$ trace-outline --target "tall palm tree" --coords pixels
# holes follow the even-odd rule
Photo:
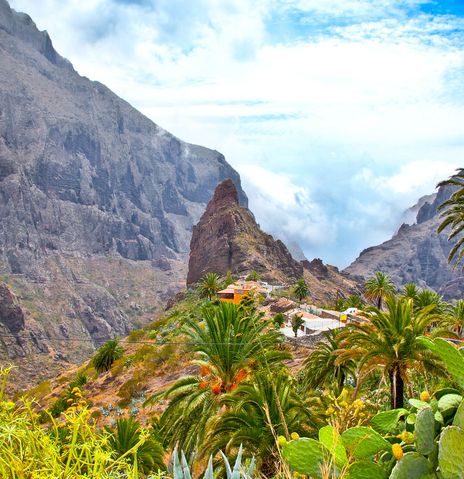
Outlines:
[[[462,338],[464,331],[464,300],[460,299],[448,305],[445,310],[445,321],[452,331],[454,331],[458,336]]]
[[[338,391],[337,395],[341,393],[346,380],[349,377],[355,378],[355,365],[354,361],[350,359],[345,363],[337,361],[337,354],[340,348],[340,334],[343,329],[334,329],[323,333],[324,339],[316,344],[315,348],[307,357],[304,362],[303,376],[305,385],[312,389],[320,388],[324,386],[328,386],[332,388],[336,387]]]
[[[440,182],[436,187],[447,186],[453,186],[458,188],[452,194],[450,198],[439,206],[437,210],[441,211],[440,216],[443,220],[439,226],[437,231],[439,233],[449,226],[451,227],[451,231],[448,237],[448,241],[456,238],[457,240],[451,249],[448,258],[449,263],[455,260],[454,268],[461,262],[464,257],[464,236],[462,233],[464,230],[464,168],[460,168],[456,174],[452,176],[447,180]]]
[[[411,369],[425,373],[431,371],[442,373],[439,363],[432,357],[430,353],[418,340],[419,336],[424,335],[435,321],[439,321],[439,316],[431,313],[433,306],[426,307],[415,313],[412,300],[391,296],[386,299],[387,312],[372,307],[368,321],[360,324],[352,323],[341,333],[342,342],[337,361],[342,363],[348,360],[356,360],[358,367],[358,386],[369,376],[380,369],[382,370],[382,380],[388,380],[390,384],[391,408],[403,407],[403,399],[404,385],[409,382],[409,373]]]
[[[221,285],[219,275],[213,272],[210,272],[205,274],[201,280],[199,287],[200,296],[208,298],[210,301],[214,295],[221,289]]]
[[[303,406],[302,398],[297,394],[295,384],[287,371],[283,370],[275,374],[271,374],[264,369],[253,380],[240,384],[236,391],[223,397],[222,402],[226,407],[225,411],[214,419],[210,425],[210,430],[205,442],[206,446],[205,455],[222,450],[233,455],[242,443],[247,455],[255,457],[257,468],[266,477],[274,477],[277,471],[279,460],[277,448],[277,437],[281,435],[289,437],[289,433],[295,432],[302,435],[308,436],[308,427],[311,423],[311,416],[309,410]]]
[[[382,300],[387,297],[395,293],[396,288],[390,277],[385,273],[378,271],[372,277],[367,280],[364,287],[365,289],[365,297],[369,300],[377,303],[377,307],[380,311],[382,308]]]
[[[300,302],[309,295],[309,288],[304,278],[301,278],[295,283],[294,288],[294,293],[297,298]]]
[[[260,315],[250,314],[248,310],[242,309],[231,303],[222,303],[218,305],[205,307],[202,312],[202,321],[187,319],[185,331],[193,346],[196,357],[192,362],[200,367],[200,374],[193,376],[187,376],[180,379],[166,391],[155,395],[147,400],[147,404],[153,403],[161,399],[166,399],[170,401],[159,422],[160,432],[166,439],[166,443],[172,447],[177,443],[187,453],[193,452],[198,445],[202,444],[208,421],[214,416],[221,406],[220,399],[223,395],[235,389],[239,384],[265,365],[271,367],[290,357],[287,352],[278,349],[283,340],[283,336],[271,327],[271,322],[263,319]]]

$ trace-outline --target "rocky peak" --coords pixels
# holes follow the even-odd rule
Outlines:
[[[190,245],[190,254],[187,284],[197,283],[206,272],[215,272],[224,276],[229,270],[234,274],[239,274],[254,270],[258,271],[264,279],[283,282],[296,279],[303,275],[303,267],[299,262],[295,261],[284,244],[280,241],[265,233],[258,226],[252,213],[246,208],[239,205],[237,188],[229,178],[218,185],[205,211],[198,224],[193,227],[192,239]]]
[[[36,25],[29,15],[11,9],[6,0],[0,0],[0,29],[18,38],[27,43],[45,57],[49,61],[55,65],[66,68],[73,69],[71,63],[59,55],[54,48],[50,37],[46,31],[39,31]]]
[[[239,201],[238,192],[236,187],[231,179],[227,179],[218,184],[215,190],[212,198],[209,202],[205,214],[208,215],[215,214],[220,208],[234,207],[239,205]]]

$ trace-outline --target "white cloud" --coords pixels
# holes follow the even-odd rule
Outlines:
[[[29,12],[40,28],[48,29],[58,51],[70,59],[80,73],[104,83],[166,129],[184,139],[220,150],[242,175],[253,210],[262,226],[279,235],[296,235],[308,256],[320,256],[338,264],[346,264],[364,247],[387,238],[395,229],[400,213],[420,196],[433,191],[435,183],[452,172],[464,155],[464,26],[462,17],[406,13],[424,0],[288,0],[284,2],[273,0],[200,0],[193,2],[170,0],[130,2],[106,0],[12,0],[13,8]]]

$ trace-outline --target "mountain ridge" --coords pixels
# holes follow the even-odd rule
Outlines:
[[[430,196],[431,202],[425,201],[418,210],[415,224],[409,225],[404,222],[392,238],[378,245],[367,248],[343,271],[361,281],[366,279],[377,271],[382,271],[390,275],[392,279],[398,287],[410,282],[416,283],[422,288],[435,290],[447,300],[458,299],[464,296],[463,277],[461,272],[452,268],[448,263],[448,255],[454,243],[447,240],[448,232],[437,233],[437,229],[441,221],[439,217],[438,206],[451,196],[453,188],[445,186],[439,188],[435,196]]]

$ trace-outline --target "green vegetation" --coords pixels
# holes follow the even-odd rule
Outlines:
[[[456,242],[451,249],[448,258],[449,262],[455,261],[455,267],[461,262],[464,256],[464,235],[462,234],[464,230],[464,169],[459,169],[458,173],[452,176],[448,179],[438,184],[438,186],[453,186],[458,188],[454,191],[449,199],[439,206],[443,220],[438,229],[438,233],[442,232],[445,228],[450,227],[451,231],[448,237],[448,241],[456,239]]]
[[[110,436],[109,443],[110,448],[114,451],[114,456],[119,458],[127,456],[131,464],[137,463],[138,469],[146,474],[152,471],[161,470],[165,469],[163,458],[164,451],[162,447],[149,432],[141,428],[140,424],[132,418],[121,418],[117,420],[115,431],[108,427],[106,429]]]
[[[109,370],[114,362],[122,357],[124,353],[124,351],[117,340],[109,340],[103,345],[102,345],[92,359],[91,362],[92,365],[98,373],[109,371]]]
[[[304,320],[300,314],[294,314],[291,319],[291,326],[292,330],[294,333],[295,338],[297,338],[298,332],[298,331],[303,324],[304,326]]]
[[[300,302],[304,299],[309,295],[309,288],[306,282],[303,278],[301,278],[295,283],[294,288],[294,293],[296,297]]]
[[[13,403],[4,398],[5,371],[0,388],[0,476],[9,479],[81,478],[126,479],[162,477],[181,479],[204,477],[295,479],[303,474],[308,479],[384,479],[388,478],[449,479],[464,477],[464,353],[450,340],[463,333],[464,300],[448,304],[436,293],[407,284],[398,294],[391,290],[388,276],[377,273],[366,298],[382,308],[366,306],[358,295],[349,296],[341,306],[363,307],[363,317],[325,334],[306,354],[301,344],[286,343],[276,326],[284,322],[283,314],[263,316],[259,296],[249,294],[237,305],[216,300],[215,293],[205,294],[204,285],[192,291],[142,331],[133,332],[124,347],[112,340],[101,347],[87,367],[60,382],[60,396],[53,395],[47,410],[25,398]],[[97,383],[113,385],[113,406],[95,408],[90,397]],[[158,378],[162,369],[166,387],[146,399],[147,377]],[[34,390],[42,398],[50,394],[50,383]],[[301,317],[292,318],[294,332],[301,326]],[[111,371],[103,377],[95,376],[95,372]],[[177,374],[184,367],[183,377]]]
[[[376,303],[379,310],[383,309],[382,308],[382,302],[385,298],[394,294],[396,289],[394,284],[391,279],[388,275],[382,272],[376,272],[374,276],[367,281],[365,285],[365,296],[368,300]]]
[[[246,280],[247,281],[258,281],[260,280],[260,276],[258,272],[254,270],[253,270],[247,275]]]
[[[200,283],[199,290],[201,297],[208,298],[206,299],[211,300],[221,288],[220,278],[218,274],[210,272],[203,276]]]
[[[390,387],[391,408],[403,407],[404,385],[408,383],[411,369],[425,374],[430,373],[442,374],[439,362],[434,359],[426,348],[418,341],[419,337],[427,332],[433,324],[441,319],[431,311],[436,307],[432,304],[415,314],[412,300],[390,296],[386,299],[387,312],[372,307],[369,321],[358,324],[354,323],[344,331],[340,333],[341,341],[341,350],[336,362],[341,364],[350,359],[357,363],[358,386],[362,384],[369,376],[381,370],[381,382],[389,381]]]

